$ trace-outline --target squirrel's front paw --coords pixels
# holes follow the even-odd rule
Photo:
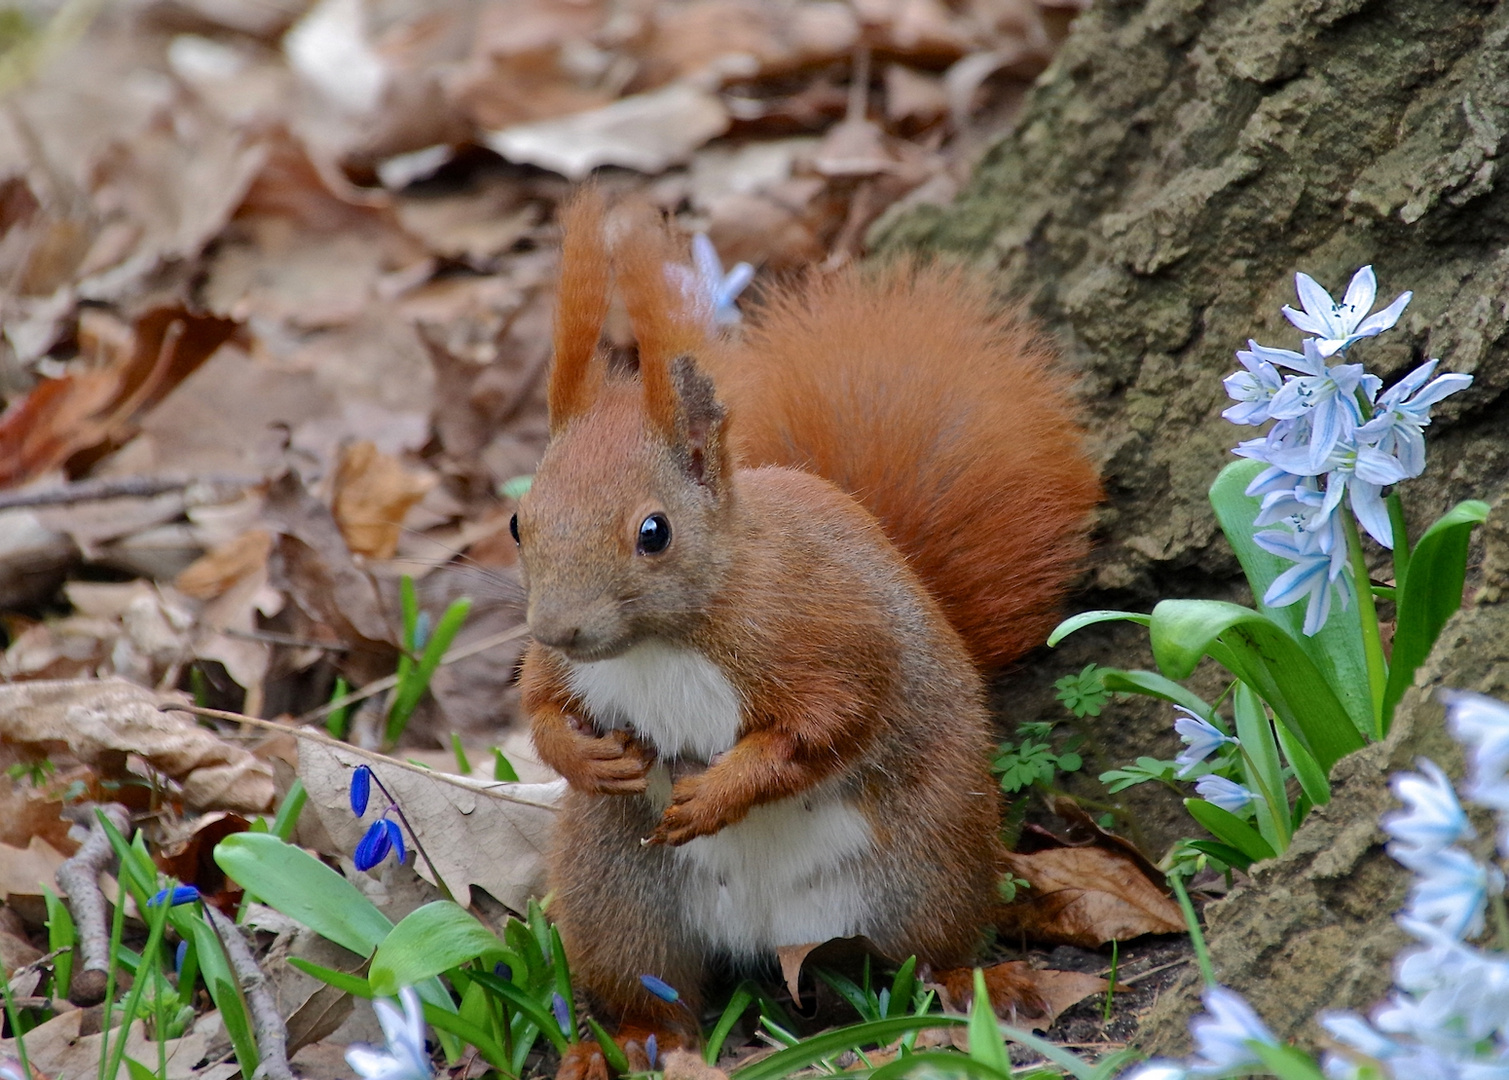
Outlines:
[[[571,723],[559,740],[553,740],[548,752],[540,745],[541,755],[545,762],[562,775],[573,788],[597,794],[625,795],[643,793],[647,787],[647,775],[654,756],[628,732],[613,730],[600,737],[584,725]]]
[[[683,845],[698,837],[715,834],[732,821],[707,791],[703,782],[704,774],[683,778],[674,785],[670,805],[665,811],[654,832],[644,841],[648,844]]]

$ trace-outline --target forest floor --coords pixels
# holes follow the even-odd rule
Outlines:
[[[216,841],[277,809],[296,777],[310,797],[293,838],[354,878],[395,921],[439,893],[405,866],[360,876],[347,857],[365,830],[345,806],[351,768],[385,746],[383,685],[406,653],[400,582],[411,578],[424,613],[469,596],[472,610],[397,742],[388,779],[414,817],[471,809],[446,844],[427,837],[440,872],[483,906],[519,908],[537,884],[546,810],[496,797],[494,748],[526,784],[549,784],[522,734],[513,671],[523,645],[508,496],[542,452],[559,202],[588,174],[613,193],[638,194],[758,273],[751,295],[772,277],[861,258],[872,225],[917,203],[949,201],[991,141],[1003,134],[1077,12],[1078,0],[443,0],[71,1],[0,15],[0,623],[0,767],[0,955],[35,1041],[32,1063],[46,1077],[92,1073],[90,1020],[55,988],[43,887],[79,845],[81,805],[125,804],[160,868],[232,911],[242,898],[209,856]],[[293,1063],[307,1077],[346,1075],[344,1045],[382,1039],[368,1008],[310,1006],[317,984],[282,961],[306,945],[288,919],[258,905],[250,922],[279,1006],[304,1041]],[[1167,935],[1123,946],[1110,1022],[1100,993],[1065,1000],[1052,1039],[1092,1050],[1115,1048],[1188,953]],[[237,1071],[225,1037],[200,1017],[186,1029],[169,1075],[221,1080]],[[1109,951],[1063,945],[1024,954],[1037,969],[1106,976]],[[281,729],[156,712],[167,699],[274,721]],[[126,943],[146,937],[140,911],[127,908]],[[329,702],[350,687],[366,694],[332,715]]]

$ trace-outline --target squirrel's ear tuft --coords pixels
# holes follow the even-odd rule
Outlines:
[[[627,208],[625,227],[615,240],[614,257],[619,286],[639,348],[639,368],[647,416],[653,428],[668,441],[676,441],[681,433],[680,404],[670,368],[677,358],[695,354],[707,345],[707,334],[686,296],[673,281],[673,274],[686,262],[657,211],[645,204]]]
[[[733,466],[725,436],[728,412],[718,400],[713,380],[699,369],[690,356],[680,356],[670,364],[670,375],[677,399],[677,438],[673,444],[691,478],[720,495],[725,489]]]
[[[610,262],[604,231],[605,203],[601,190],[589,185],[581,189],[561,210],[559,218],[564,233],[554,332],[554,353],[548,386],[549,431],[553,435],[589,407],[602,376],[601,364],[597,360],[597,347],[609,304]]]

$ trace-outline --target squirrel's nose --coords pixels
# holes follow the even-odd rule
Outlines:
[[[580,633],[580,627],[575,621],[562,619],[537,611],[531,612],[527,620],[530,631],[535,640],[546,646],[563,649],[568,648],[575,643]]]

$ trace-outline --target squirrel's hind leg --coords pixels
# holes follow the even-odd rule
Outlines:
[[[649,1038],[653,1036],[657,1058],[679,1047],[695,1047],[701,1037],[698,1018],[705,961],[702,946],[686,929],[679,882],[685,871],[675,865],[675,854],[666,847],[640,844],[653,830],[659,816],[645,797],[624,795],[592,795],[569,791],[557,820],[551,885],[555,895],[548,909],[562,936],[574,984],[582,993],[594,1017],[612,1034],[636,1072],[650,1068]],[[611,1072],[596,1042],[587,1039],[570,1047],[557,1074],[558,1080],[606,1080]],[[675,989],[677,998],[669,1002],[646,987],[643,975]]]

